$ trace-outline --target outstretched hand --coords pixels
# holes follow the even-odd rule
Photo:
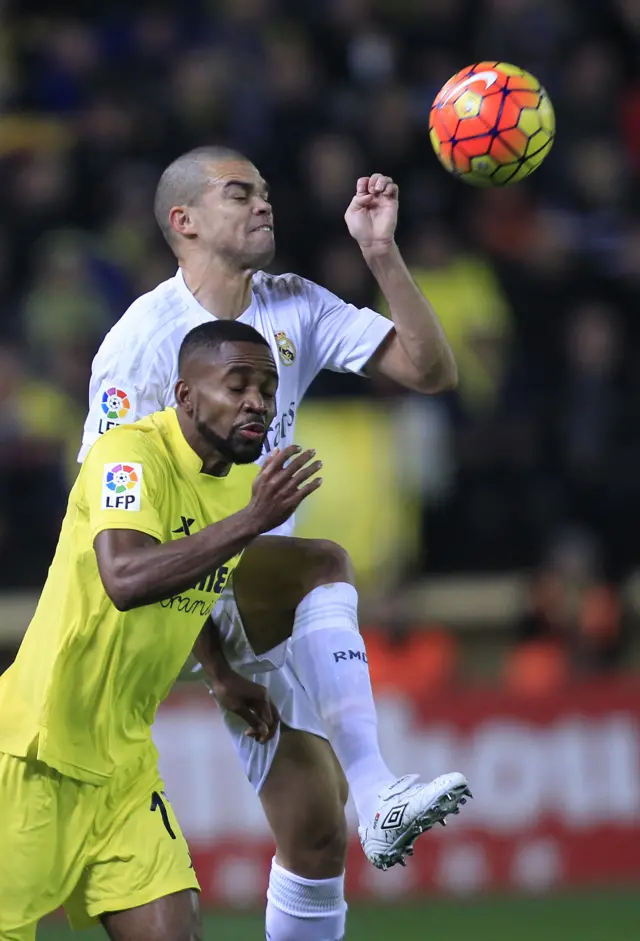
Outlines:
[[[301,448],[296,445],[289,445],[281,451],[277,449],[270,454],[253,482],[252,497],[247,509],[251,514],[260,532],[267,532],[284,523],[295,511],[301,502],[321,486],[323,479],[315,476],[322,467],[322,461],[312,461],[316,451],[308,450],[301,452]]]

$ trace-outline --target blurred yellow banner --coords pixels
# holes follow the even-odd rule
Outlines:
[[[349,551],[355,567],[359,587],[381,589],[395,581],[407,557],[415,552],[419,536],[419,521],[415,497],[403,487],[400,478],[397,441],[392,411],[388,407],[362,400],[338,400],[305,402],[297,418],[296,443],[305,448],[313,447],[324,464],[322,472],[324,483],[320,490],[303,503],[296,516],[296,534],[307,538],[329,538]]]

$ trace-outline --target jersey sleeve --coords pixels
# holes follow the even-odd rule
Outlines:
[[[87,508],[92,543],[99,532],[109,529],[133,529],[147,534],[162,542],[164,529],[160,511],[165,501],[165,478],[161,463],[155,450],[147,440],[145,434],[135,429],[102,436],[90,449],[81,472],[83,483],[83,493]]]
[[[127,349],[119,353],[111,349],[108,337],[98,352],[92,365],[89,395],[89,411],[84,425],[82,442],[78,457],[79,463],[84,461],[90,448],[105,432],[122,425],[132,423],[166,407],[174,404],[172,380],[174,364],[168,360],[163,350],[150,347],[137,351]]]
[[[393,328],[391,321],[370,308],[358,308],[344,301],[329,291],[307,280],[306,287],[311,321],[307,333],[309,345],[308,353],[314,364],[316,373],[325,368],[338,372],[350,372],[362,374],[367,363]]]

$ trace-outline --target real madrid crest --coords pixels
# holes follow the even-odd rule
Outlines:
[[[294,363],[296,356],[296,349],[292,340],[288,337],[284,331],[279,331],[275,333],[275,337],[281,362],[286,366],[290,366]]]

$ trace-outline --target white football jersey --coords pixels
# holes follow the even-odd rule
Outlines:
[[[305,392],[316,375],[324,368],[339,372],[361,373],[367,362],[393,327],[392,322],[369,308],[360,309],[346,303],[324,288],[293,274],[274,276],[259,271],[253,278],[251,305],[238,319],[258,330],[270,344],[279,372],[276,416],[269,430],[261,462],[276,445],[281,448],[293,443],[297,410]],[[93,361],[89,395],[89,410],[78,460],[83,461],[88,450],[100,435],[117,425],[135,421],[153,412],[175,404],[174,388],[178,378],[177,364],[179,348],[186,334],[197,325],[216,318],[203,308],[187,288],[180,268],[176,275],[136,300],[108,333]],[[277,531],[288,535],[294,530],[292,519]]]

